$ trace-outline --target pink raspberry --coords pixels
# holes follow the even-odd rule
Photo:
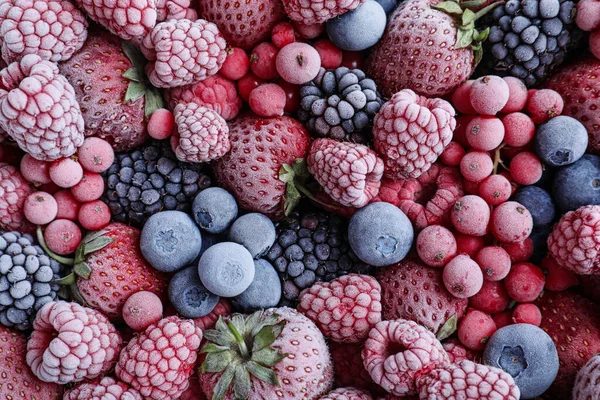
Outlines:
[[[510,93],[508,83],[498,76],[490,75],[479,78],[474,81],[471,87],[470,96],[471,104],[478,114],[493,116],[502,110],[506,105],[508,101]]]
[[[548,239],[548,243],[549,255],[554,258],[561,267],[581,275],[593,275],[600,274],[600,206],[594,205],[582,206],[577,210],[566,213],[554,227]]]
[[[150,34],[157,20],[156,0],[151,0],[74,0],[87,14],[89,18],[103,26],[112,33],[127,41],[134,39],[141,40],[147,35]]]
[[[329,282],[318,282],[300,293],[298,310],[314,321],[325,336],[337,342],[357,343],[363,341],[368,335],[371,328],[381,321],[381,286],[374,277],[366,275],[348,274]]]
[[[144,39],[142,43],[142,50],[150,62],[147,67],[148,78],[155,87],[168,88],[182,86],[197,83],[217,73],[225,60],[227,54],[225,50],[226,42],[215,24],[201,19],[194,21],[184,20],[171,20],[157,24],[152,31]]]
[[[345,387],[336,389],[321,397],[317,400],[374,400],[370,393],[364,390],[351,387]]]
[[[92,309],[83,307],[76,303],[70,303],[63,301],[54,301],[46,304],[38,311],[37,316],[33,324],[33,331],[27,344],[27,350],[26,361],[36,376],[42,381],[63,384],[96,378],[103,375],[111,369],[116,359],[122,343],[121,337],[116,329],[103,314]]]
[[[0,7],[0,36],[2,48],[2,57],[8,63],[19,61],[25,54],[38,54],[42,59],[56,62],[67,60],[78,50],[82,47],[87,37],[87,21],[83,13],[68,0],[7,0]]]
[[[24,216],[23,209],[24,203],[27,197],[33,192],[33,188],[26,182],[16,168],[7,164],[0,163],[0,228],[11,231],[16,230],[23,232],[32,232],[36,226],[29,223]]]
[[[479,351],[484,349],[487,342],[497,329],[494,321],[489,314],[473,309],[471,309],[460,322],[457,331],[459,340],[466,348]]]
[[[121,352],[115,371],[117,377],[138,391],[146,400],[175,400],[189,387],[189,379],[193,372],[202,338],[202,331],[194,325],[193,320],[183,320],[175,316],[165,318],[150,326],[140,334],[134,337]]]
[[[292,21],[301,23],[307,25],[319,24],[351,10],[358,8],[365,0],[354,0],[346,1],[338,0],[332,1],[316,0],[312,1],[294,0],[283,0],[285,11]]]
[[[467,195],[458,199],[451,211],[451,218],[454,228],[461,233],[474,236],[483,236],[487,233],[488,225],[490,218],[490,207],[481,197],[473,195]]]
[[[308,170],[331,197],[337,202],[345,206],[363,207],[378,193],[384,168],[383,162],[374,152],[364,145],[346,142],[338,142],[334,140],[325,138],[319,138],[312,143],[308,156]]]
[[[329,345],[332,360],[334,368],[335,382],[337,386],[351,386],[364,389],[371,389],[378,386],[375,384],[363,364],[361,353],[364,347],[363,343],[358,344],[340,343],[331,341]]]
[[[49,61],[43,61],[39,55],[27,54],[20,61],[11,64],[0,72],[0,124],[12,138],[16,140],[20,148],[39,160],[50,161],[73,155],[84,140],[84,121],[72,87],[65,77],[59,74],[58,67]]]
[[[457,253],[457,246],[455,237],[450,230],[438,225],[430,225],[421,231],[418,236],[416,242],[416,247],[419,257],[425,264],[436,267],[442,267],[448,263]]]
[[[588,362],[581,368],[577,374],[573,388],[572,397],[573,400],[580,400],[595,399],[600,391],[600,355],[595,355],[594,357],[590,358]]]
[[[446,351],[452,364],[457,364],[464,360],[475,361],[480,358],[480,355],[473,351],[466,348],[462,345],[458,339],[454,338],[444,341],[443,346],[444,350]]]
[[[420,400],[448,400],[452,399],[485,400],[520,400],[520,391],[513,378],[507,373],[497,368],[474,363],[468,360],[464,360],[459,363],[451,365],[443,369],[437,369],[416,379],[419,390]]]
[[[225,120],[215,111],[205,107],[200,106],[194,103],[176,105],[174,113],[177,130],[171,137],[171,145],[178,159],[182,161],[199,163],[211,161],[219,158],[226,154],[230,148],[229,135],[229,129]]]
[[[414,322],[402,319],[392,321],[381,321],[369,333],[369,337],[366,341],[362,354],[364,365],[374,381],[391,394],[399,396],[413,395],[417,392],[415,380],[418,376],[437,368],[446,368],[449,364],[449,358],[441,344],[430,331]]]
[[[460,298],[466,298],[471,297],[478,293],[482,287],[483,283],[483,275],[479,266],[476,262],[471,259],[468,255],[460,254],[454,258],[444,267],[443,276],[444,285],[449,292],[454,296]]]
[[[531,214],[527,208],[519,203],[511,200],[500,205],[493,210],[490,223],[490,229],[495,238],[505,243],[514,243],[523,241],[529,236],[533,228],[533,220]]]
[[[242,100],[237,91],[235,83],[219,74],[215,74],[200,82],[190,85],[170,89],[168,93],[170,110],[174,110],[177,105],[181,103],[194,103],[214,110],[223,118],[228,121],[236,117],[242,108]]]
[[[111,377],[106,376],[97,382],[82,383],[65,392],[63,400],[104,400],[108,399],[115,400],[142,400],[142,396],[134,389],[123,383],[118,381]]]
[[[455,112],[452,106],[447,101],[440,99],[430,99],[418,95],[411,90],[405,89],[395,94],[388,102],[383,105],[374,120],[373,136],[375,150],[383,157],[386,168],[385,173],[387,178],[396,179],[417,178],[429,169],[452,139],[453,132],[456,126]]]

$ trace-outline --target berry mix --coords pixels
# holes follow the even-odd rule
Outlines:
[[[600,23],[600,0],[245,0],[0,0],[0,398],[36,400],[496,400],[547,399],[600,400]]]

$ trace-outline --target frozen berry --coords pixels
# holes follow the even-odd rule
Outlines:
[[[445,265],[443,272],[443,281],[446,288],[452,295],[458,298],[467,298],[476,294],[481,288],[483,284],[483,275],[480,268],[476,262],[472,260],[469,256],[462,254],[455,257]]]
[[[240,48],[236,47],[227,50],[227,56],[219,72],[224,77],[235,81],[239,80],[247,74],[250,68],[250,60],[246,52]]]
[[[162,318],[163,312],[163,307],[161,299],[154,292],[144,291],[134,293],[128,297],[123,306],[122,315],[123,319],[128,326],[136,331],[140,331],[157,322]]]
[[[501,119],[505,130],[504,141],[508,146],[515,147],[521,147],[526,145],[531,142],[535,135],[535,124],[529,116],[520,112],[516,112],[506,115]]]
[[[294,113],[298,111],[300,103],[300,86],[289,83],[283,80],[280,80],[276,83],[284,90],[286,97],[286,101],[284,111],[288,113]]]
[[[73,222],[65,219],[56,219],[49,224],[45,229],[43,234],[47,247],[53,252],[60,255],[65,255],[73,253],[81,243],[82,235],[80,228]]]
[[[291,43],[295,43],[295,33],[294,28],[292,24],[288,22],[278,22],[273,28],[271,32],[271,40],[274,45],[280,49]]]
[[[475,260],[482,270],[484,278],[489,281],[499,281],[505,278],[508,274],[512,265],[510,257],[506,250],[498,246],[487,246],[480,249],[475,257]]]
[[[504,126],[502,122],[499,118],[488,116],[475,116],[470,122],[466,129],[466,137],[470,146],[477,150],[485,151],[489,151],[494,149],[502,143],[504,136]]]
[[[460,342],[467,348],[473,350],[483,350],[487,342],[496,330],[496,326],[491,316],[478,310],[470,310],[461,321],[458,328],[458,337]]]
[[[540,310],[535,304],[529,303],[524,303],[516,306],[513,311],[512,318],[512,322],[516,324],[520,323],[524,323],[533,325],[538,326],[541,324],[542,315]]]
[[[277,78],[278,74],[276,66],[276,60],[279,49],[271,43],[267,42],[264,42],[257,45],[253,50],[250,57],[250,69],[256,76],[262,79],[269,80]]]
[[[316,49],[308,44],[299,42],[289,44],[282,48],[277,55],[276,62],[277,71],[283,80],[293,84],[304,84],[314,79],[317,75],[321,67],[321,60],[319,54]]]
[[[70,188],[79,183],[83,176],[83,170],[81,164],[72,158],[64,158],[53,162],[52,162],[49,168],[49,173],[52,180],[55,184],[62,188]]]
[[[72,190],[61,190],[53,194],[53,196],[57,203],[57,212],[56,219],[67,219],[73,221],[77,221],[79,209],[81,204],[75,199],[71,191]]]
[[[553,90],[549,89],[541,89],[534,92],[529,98],[527,104],[527,110],[532,119],[536,124],[540,124],[561,114],[563,110],[564,104],[563,100],[560,94]]]
[[[149,136],[153,138],[158,140],[162,140],[168,138],[173,132],[175,124],[174,115],[169,110],[161,108],[154,111],[151,115],[148,122],[147,128]]]
[[[505,286],[511,298],[518,302],[533,302],[540,294],[544,288],[545,278],[541,269],[533,264],[524,262],[513,265],[509,273],[505,279]]]
[[[504,248],[509,255],[512,263],[516,263],[526,261],[532,256],[534,249],[534,244],[532,239],[529,237],[524,240],[520,242],[514,243],[502,243],[502,248]]]
[[[509,168],[512,179],[518,184],[523,185],[531,185],[539,181],[543,172],[542,164],[539,158],[532,152],[521,152],[511,159]]]
[[[511,76],[507,76],[502,78],[507,83],[509,90],[509,96],[506,105],[502,108],[501,113],[505,114],[512,113],[520,111],[524,109],[527,102],[528,96],[527,88],[523,82],[519,79]]]
[[[104,181],[101,175],[97,173],[89,172],[85,171],[82,178],[79,182],[70,189],[74,197],[77,201],[82,203],[99,199],[102,195],[104,191]]]
[[[463,176],[468,180],[475,182],[479,182],[489,176],[493,171],[494,164],[490,156],[487,152],[473,151],[466,154],[462,159],[460,163],[460,169]]]
[[[467,195],[459,198],[451,210],[451,220],[455,229],[464,234],[476,236],[482,236],[486,234],[490,217],[490,210],[489,206],[481,197],[473,195]]]
[[[501,78],[497,76],[484,76],[474,81],[471,87],[470,96],[471,104],[477,113],[483,115],[489,115],[493,116],[502,110],[508,102],[510,92],[508,84]]]
[[[268,83],[259,86],[251,91],[249,98],[249,104],[251,109],[258,115],[264,117],[271,117],[283,115],[286,102],[286,93],[279,85],[272,83]]]
[[[366,0],[357,8],[330,19],[326,23],[326,31],[329,38],[336,46],[344,50],[351,51],[360,51],[365,50],[375,45],[381,38],[385,31],[387,19],[385,11],[381,5],[375,0]]]
[[[463,187],[465,194],[475,195],[479,195],[479,188],[480,182],[474,182],[464,178],[463,183]]]
[[[459,112],[463,114],[477,114],[470,101],[470,94],[473,80],[467,80],[456,88],[452,95],[452,103],[455,109]]]
[[[457,244],[457,254],[461,254],[463,253],[468,255],[472,258],[475,258],[476,254],[485,246],[485,241],[483,237],[479,236],[475,236],[463,234],[459,232],[455,232],[454,234]]]
[[[482,287],[478,293],[469,298],[469,306],[486,313],[491,314],[497,313],[505,310],[511,300],[504,286],[503,282],[499,281],[494,281],[484,280]]]
[[[34,192],[28,196],[23,204],[23,212],[28,221],[37,225],[46,225],[55,219],[57,214],[57,203],[53,196],[45,192]]]
[[[364,53],[360,51],[344,51],[343,53],[342,62],[341,66],[351,69],[364,69],[365,58],[366,58]]]
[[[475,116],[471,115],[456,115],[456,126],[455,130],[453,134],[453,140],[461,144],[464,148],[468,148],[469,146],[466,136],[466,128],[470,122]]]
[[[108,170],[113,163],[114,159],[114,151],[110,143],[102,139],[94,137],[90,137],[85,139],[82,146],[78,150],[78,161],[85,170],[92,172],[100,173]]]
[[[546,256],[540,263],[541,268],[545,274],[545,283],[544,288],[551,291],[563,291],[579,284],[579,277],[573,272],[561,267],[552,256]]]
[[[34,158],[30,154],[25,154],[21,160],[20,165],[20,171],[23,178],[29,182],[37,186],[50,183],[51,179],[49,173],[49,169],[50,163],[45,161],[41,161]]]
[[[589,142],[587,131],[584,125],[576,119],[568,116],[559,116],[551,119],[538,127],[535,137],[533,141],[535,152],[545,164],[552,166],[565,166],[574,163],[583,157]],[[564,134],[568,131],[568,135]]]
[[[512,193],[512,187],[510,181],[502,175],[496,174],[498,175],[492,175],[484,179],[479,185],[479,195],[490,205],[495,206],[506,202],[510,197]]]
[[[505,326],[511,325],[512,323],[512,312],[511,310],[507,310],[499,313],[493,314],[492,317],[493,320],[496,325],[496,328],[499,329]]]
[[[525,240],[531,233],[533,226],[533,219],[528,209],[519,203],[513,201],[509,201],[500,205],[493,210],[491,218],[491,231],[498,241],[509,243],[515,243]]]
[[[105,227],[110,222],[111,214],[107,205],[103,202],[99,200],[95,200],[86,203],[81,206],[78,213],[78,219],[81,225],[88,230],[99,230]]]
[[[451,141],[440,156],[440,160],[445,164],[452,167],[455,167],[459,165],[466,152],[462,146],[456,141]]]
[[[266,82],[264,80],[259,78],[251,72],[248,72],[245,76],[238,80],[237,85],[238,91],[242,99],[247,102],[249,101],[249,97],[252,90]]]
[[[330,40],[326,39],[320,39],[312,45],[319,54],[321,61],[321,66],[326,69],[333,69],[337,68],[341,65],[342,61],[343,54],[342,50],[335,46]]]
[[[457,246],[455,238],[451,231],[440,225],[430,225],[422,230],[417,237],[416,246],[418,255],[425,264],[436,267],[442,267],[448,263],[456,254],[457,250]]]
[[[324,33],[325,29],[325,23],[309,24],[304,24],[293,20],[292,24],[294,28],[299,35],[301,37],[305,39],[314,39],[320,36]]]

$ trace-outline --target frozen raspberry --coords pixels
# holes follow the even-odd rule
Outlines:
[[[508,293],[512,299],[520,303],[532,302],[538,298],[544,287],[545,283],[545,278],[541,269],[533,264],[525,262],[521,262],[513,265],[504,282]]]
[[[493,314],[492,317],[493,320],[496,325],[496,328],[499,329],[505,326],[511,325],[513,323],[512,320],[512,312],[511,310],[507,310],[499,313]]]
[[[418,385],[420,400],[472,399],[485,400],[520,400],[520,391],[512,376],[500,369],[475,363],[467,359],[443,369],[437,369],[416,379]]]
[[[483,237],[479,236],[475,236],[463,234],[459,232],[454,232],[454,235],[457,242],[457,253],[459,254],[463,253],[468,255],[472,258],[475,258],[476,254],[485,246],[485,241]]]
[[[545,279],[545,283],[544,288],[551,291],[563,291],[579,284],[579,277],[573,272],[560,266],[554,258],[550,256],[546,256],[540,263],[540,268],[544,271]],[[584,289],[585,291],[585,284]]]
[[[38,160],[51,161],[73,155],[84,140],[84,123],[74,90],[65,77],[59,74],[58,67],[51,62],[42,60],[38,55],[28,54],[18,62],[13,63],[0,72],[0,123],[9,135],[18,143],[20,148]]]
[[[34,190],[23,178],[16,168],[7,164],[0,163],[0,228],[11,231],[16,230],[23,232],[33,232],[34,226],[27,221],[23,213],[23,206],[26,199]]]
[[[481,268],[485,280],[492,281],[499,281],[505,278],[509,272],[512,264],[510,256],[506,250],[498,246],[487,246],[479,250],[475,256],[475,260]]]
[[[473,296],[479,292],[483,284],[483,275],[478,264],[467,255],[461,254],[454,258],[444,267],[443,276],[444,285],[449,292],[454,296],[460,298],[467,298]]]
[[[467,80],[456,88],[452,95],[452,104],[459,113],[466,114],[477,114],[470,101],[470,94],[472,85],[474,81],[472,80]]]
[[[514,308],[512,316],[512,320],[515,324],[520,323],[533,324],[531,325],[540,326],[542,317],[540,309],[535,305],[531,303],[523,303],[519,304]]]
[[[259,78],[250,71],[243,77],[237,82],[237,88],[240,96],[244,101],[249,102],[249,96],[253,89],[265,83],[266,81],[260,78]]]
[[[157,15],[157,22],[162,22],[166,20],[173,19],[187,19],[194,20],[198,19],[197,17],[197,13],[189,8],[191,4],[191,0],[155,0],[155,3]]]
[[[345,387],[336,389],[321,397],[317,400],[373,400],[373,399],[370,393],[364,390],[351,387]]]
[[[172,133],[174,129],[175,124],[174,117],[172,112],[166,109],[161,108],[154,111],[151,115],[149,119],[147,128],[149,136],[153,138],[158,140],[162,140],[168,138]]]
[[[374,120],[373,134],[374,138],[374,148],[384,159],[386,177],[393,179],[417,178],[429,169],[452,139],[452,133],[456,126],[455,112],[452,106],[447,101],[440,99],[430,99],[418,95],[411,90],[406,89],[397,93],[387,102],[383,105]]]
[[[202,338],[202,331],[194,325],[193,321],[185,320],[172,316],[161,320],[151,325],[138,336],[134,337],[121,352],[115,371],[118,378],[140,392],[145,399],[152,400],[175,400],[186,390],[189,384],[189,378],[194,372],[194,367]],[[148,374],[139,372],[148,370]]]
[[[488,115],[493,116],[502,110],[506,105],[508,101],[510,92],[507,82],[498,76],[484,76],[474,81],[471,87],[470,94],[470,98],[471,104],[477,113],[483,115]]]
[[[527,110],[535,124],[540,124],[548,120],[561,114],[564,107],[564,103],[560,94],[553,90],[549,89],[541,89],[534,92],[529,98],[527,104]]]
[[[123,319],[128,326],[137,331],[144,330],[149,326],[156,323],[162,318],[163,310],[162,300],[154,293],[147,291],[140,291],[133,294],[125,301],[122,312]]]
[[[527,208],[517,202],[509,201],[500,205],[493,210],[491,217],[490,230],[497,239],[505,243],[514,243],[522,241],[529,237],[533,227],[533,220],[531,215]]]
[[[459,324],[458,331],[458,338],[460,341],[466,348],[479,351],[484,349],[486,344],[489,339],[497,329],[493,320],[490,315],[480,311],[471,309],[463,318]]]
[[[307,2],[299,0],[284,0],[283,2],[286,13],[292,21],[299,22],[306,25],[319,24],[351,10],[358,8],[365,0],[352,0],[348,2],[339,0],[331,1],[332,2],[319,0]]]
[[[453,338],[448,340],[443,343],[443,348],[447,353],[452,364],[457,364],[464,360],[477,361],[475,360],[481,357],[473,351],[466,348],[462,345],[458,339]]]
[[[18,61],[26,54],[37,54],[41,59],[56,62],[67,60],[78,50],[82,47],[87,37],[87,21],[83,13],[67,0],[7,0],[0,7],[0,38],[3,59],[7,63]]]
[[[512,187],[510,181],[502,175],[496,174],[487,177],[480,183],[478,193],[489,205],[496,206],[506,202],[512,194]]]
[[[335,46],[330,40],[326,39],[322,39],[315,42],[313,46],[319,54],[321,61],[321,66],[326,69],[335,69],[341,66],[343,54],[342,50]]]
[[[103,377],[99,382],[82,383],[65,392],[63,400],[142,400],[142,396],[134,389],[123,383],[118,381],[111,377]]]
[[[348,274],[329,282],[317,282],[312,286],[300,293],[298,309],[316,324],[325,336],[337,342],[357,343],[365,340],[371,328],[381,321],[381,288],[376,279],[368,275]]]
[[[65,158],[52,162],[49,168],[49,174],[53,182],[61,188],[71,188],[80,182],[83,177],[83,170],[80,163],[73,158]]]
[[[21,160],[20,165],[20,171],[24,179],[33,184],[37,186],[50,183],[51,179],[49,175],[49,163],[45,161],[41,161],[34,158],[30,154],[25,154]]]
[[[271,80],[276,78],[279,76],[277,71],[276,62],[277,56],[279,49],[270,42],[263,42],[256,46],[252,51],[250,58],[250,69],[257,77],[266,80]]]
[[[445,164],[449,166],[454,167],[459,166],[462,159],[466,153],[465,149],[457,142],[451,141],[440,156],[440,160]]]
[[[215,111],[194,103],[176,105],[174,113],[177,130],[170,139],[172,147],[178,159],[182,161],[198,163],[211,161],[220,158],[230,150],[229,133],[229,129],[225,120]]]
[[[78,211],[81,205],[74,197],[70,190],[60,190],[53,195],[57,203],[57,212],[56,219],[67,219],[73,221],[77,220]]]
[[[524,240],[525,241],[514,243],[502,243],[502,248],[504,248],[509,255],[512,263],[527,261],[532,255],[534,250],[534,244],[532,239],[529,237]]]
[[[294,28],[292,24],[288,22],[278,22],[273,28],[271,32],[271,41],[274,45],[280,49],[291,43],[295,43],[295,33]]]
[[[148,77],[154,86],[164,88],[177,87],[197,83],[218,72],[226,57],[226,42],[215,24],[201,19],[194,21],[184,20],[171,20],[157,24],[150,34],[146,35],[142,43],[142,50],[150,62],[147,67]]]
[[[528,95],[527,88],[523,82],[519,79],[515,77],[509,76],[501,78],[507,83],[509,90],[509,95],[508,100],[506,104],[500,112],[504,114],[514,113],[520,111],[524,109],[527,101]]]
[[[237,46],[233,48],[226,48],[227,56],[219,72],[219,74],[228,79],[236,81],[242,78],[250,70],[250,62],[249,57],[245,51]]]
[[[476,183],[480,182],[492,174],[493,170],[494,164],[490,156],[487,152],[475,151],[470,151],[462,159],[460,163],[460,170],[465,179]]]
[[[235,83],[225,78],[218,73],[200,82],[194,84],[181,87],[173,88],[169,91],[169,100],[170,109],[174,110],[177,105],[181,103],[193,103],[215,110],[224,120],[230,120],[236,117],[242,108],[242,100],[237,92]]]
[[[451,231],[444,227],[439,225],[430,225],[422,230],[419,234],[416,241],[416,247],[419,257],[425,264],[436,267],[444,267],[457,253],[457,246],[455,238]]]
[[[55,219],[57,212],[57,203],[53,196],[44,192],[39,191],[29,195],[26,199],[23,206],[23,212],[25,216],[32,224],[39,225],[44,225],[49,223]]]
[[[71,192],[77,201],[83,203],[99,199],[102,195],[104,191],[104,180],[100,174],[92,172],[84,171],[81,180],[71,188]]]
[[[286,103],[286,93],[278,84],[270,83],[266,83],[257,87],[250,92],[249,103],[251,110],[256,114],[263,117],[270,117],[281,116],[284,114],[284,110]]]
[[[430,331],[412,321],[399,319],[394,321],[383,321],[378,323],[370,332],[362,353],[364,365],[374,381],[391,394],[398,396],[412,395],[416,393],[415,378],[436,368],[446,368],[449,364],[449,358],[441,344]]]
[[[72,221],[64,219],[56,219],[47,226],[44,231],[44,239],[49,249],[55,253],[61,255],[65,255],[73,253],[78,247],[82,239],[82,234],[80,228]]]
[[[85,139],[82,145],[77,151],[78,160],[82,167],[86,169],[87,171],[99,173],[108,170],[114,161],[114,151],[110,143],[102,139],[94,137],[90,137]]]
[[[202,317],[194,319],[195,325],[203,331],[214,328],[219,317],[222,316],[227,316],[231,314],[232,308],[230,303],[226,298],[221,298],[213,310],[208,314]]]
[[[378,193],[384,168],[383,162],[374,152],[364,145],[346,142],[338,142],[332,139],[320,138],[315,140],[311,146],[308,156],[308,169],[325,191],[329,195],[337,202],[345,206],[363,207]]]
[[[78,212],[78,220],[82,227],[85,229],[93,231],[99,230],[105,227],[110,223],[111,213],[107,204],[100,200],[96,200],[85,203],[81,206]]]
[[[282,48],[278,53],[276,59],[276,65],[277,71],[283,80],[293,84],[304,84],[313,80],[319,73],[321,66],[321,62],[320,55],[314,47],[308,44],[299,42],[289,44]]]
[[[157,14],[155,0],[120,0],[117,2],[113,0],[74,0],[87,14],[89,18],[103,26],[111,32],[125,40],[142,39],[151,32],[157,21]]]
[[[506,115],[501,119],[505,129],[504,141],[508,146],[517,147],[521,147],[530,143],[533,139],[535,135],[535,125],[529,116],[520,112],[516,112]]]
[[[499,118],[488,116],[476,116],[468,123],[466,130],[466,137],[470,146],[477,150],[484,151],[490,151],[499,146],[502,142],[505,134],[504,126]]]
[[[473,296],[469,298],[469,306],[486,313],[493,314],[504,311],[509,304],[510,298],[504,286],[503,282],[499,281],[494,281],[484,280],[481,288],[479,292]]]
[[[590,359],[579,371],[575,379],[572,395],[572,400],[595,400],[600,392],[600,355],[596,355]]]
[[[118,332],[112,324],[100,313],[92,309],[83,307],[76,303],[70,303],[63,301],[48,302],[38,311],[37,316],[33,324],[33,331],[27,344],[27,350],[26,361],[36,376],[42,381],[63,384],[99,377],[110,370],[118,355],[122,341]]]
[[[521,185],[531,185],[537,182],[541,179],[543,171],[543,166],[538,156],[531,152],[521,152],[512,158],[510,162],[510,173],[514,182]]]
[[[376,386],[363,364],[361,353],[363,347],[363,343],[357,344],[330,342],[329,347],[334,368],[335,380],[335,384],[340,387],[349,386],[366,389],[375,387]]]
[[[484,236],[487,232],[488,224],[490,220],[490,209],[488,204],[481,197],[473,195],[467,195],[458,199],[451,211],[451,218],[454,228],[461,233],[474,236]]]

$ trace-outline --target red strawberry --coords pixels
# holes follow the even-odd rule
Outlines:
[[[234,194],[241,207],[251,211],[260,212],[274,219],[283,217],[286,205],[286,183],[280,179],[280,171],[284,164],[291,165],[295,160],[304,158],[308,150],[310,137],[308,133],[301,123],[290,117],[261,118],[253,114],[246,114],[235,119],[229,123],[229,136],[231,144],[231,150],[223,157],[215,162],[213,169],[219,185],[227,189]]]
[[[550,335],[555,344],[558,351],[560,365],[558,375],[553,384],[546,394],[547,399],[566,399],[570,397],[575,378],[578,372],[592,356],[600,352],[600,309],[588,300],[576,294],[569,292],[553,292],[545,291],[535,302],[542,312],[542,321],[540,327]]]

